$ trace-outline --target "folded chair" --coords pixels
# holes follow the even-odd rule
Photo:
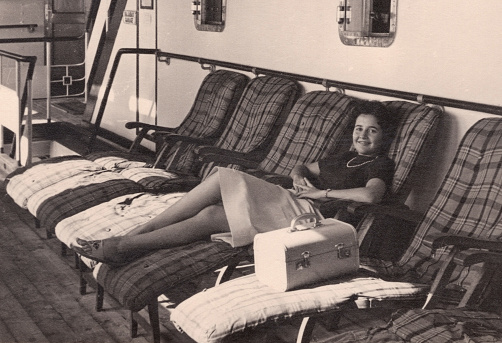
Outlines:
[[[464,289],[460,306],[464,306],[468,301],[483,295],[482,287],[478,287],[496,268],[485,268],[493,264],[493,256],[500,253],[500,236],[502,229],[502,170],[501,165],[502,151],[502,118],[486,118],[475,123],[465,134],[447,175],[427,211],[420,219],[411,243],[401,258],[395,262],[366,258],[361,259],[362,271],[357,274],[326,281],[320,284],[286,292],[275,291],[259,282],[254,274],[232,280],[195,295],[178,305],[171,313],[171,319],[179,329],[198,342],[218,342],[230,339],[232,335],[257,326],[298,317],[303,319],[298,342],[309,342],[317,315],[349,309],[388,306],[401,307],[406,306],[437,305],[439,293],[444,297],[450,289]]]
[[[156,311],[158,310],[157,297],[179,287],[188,281],[197,279],[201,275],[214,271],[232,262],[236,263],[248,257],[247,248],[235,249],[226,243],[201,241],[185,246],[154,252],[126,266],[115,268],[100,264],[93,271],[99,286],[97,296],[97,309],[102,308],[104,290],[135,314],[147,305],[152,319],[155,340],[158,341],[159,329]],[[341,94],[323,91],[315,91],[304,95],[296,102],[269,153],[261,165],[267,166],[267,171],[281,171],[288,174],[295,165],[316,160],[338,149],[347,150],[350,146],[353,119],[354,99]],[[129,196],[125,196],[95,207],[64,220],[56,227],[56,235],[61,241],[70,243],[76,237],[98,239],[124,234],[153,217],[181,197],[184,193],[174,193],[158,195],[145,193]]]
[[[48,187],[36,190],[26,201],[26,206],[30,213],[35,216],[50,235],[54,233],[55,226],[63,219],[86,209],[115,198],[121,195],[134,193],[153,187],[153,191],[160,192],[178,190],[181,182],[168,182],[178,178],[169,173],[159,169],[134,167],[116,170],[103,168],[76,174],[58,181]],[[226,146],[249,151],[266,151],[269,144],[268,135],[274,136],[277,130],[276,125],[284,120],[299,92],[298,83],[284,78],[263,76],[253,79],[246,87],[242,95],[245,101],[240,100],[228,124],[233,126],[230,134],[225,133],[219,140]],[[7,187],[15,180],[16,184],[23,183],[33,184],[32,172],[26,178],[23,173],[20,183],[12,177]],[[133,191],[125,187],[110,188],[117,182],[130,184]],[[192,177],[188,177],[188,184],[193,187],[195,183]],[[147,175],[146,180],[141,175]]]
[[[251,168],[262,167],[268,176],[272,173],[283,173],[287,175],[295,165],[317,160],[327,154],[346,150],[350,148],[353,119],[348,105],[355,99],[337,93],[321,92],[313,92],[307,94],[297,101],[278,139],[265,159],[260,163],[247,162],[240,156],[235,163]],[[185,255],[173,256],[170,248],[153,253],[124,268],[111,268],[103,264],[94,270],[94,274],[100,285],[124,306],[135,312],[149,304],[149,309],[155,308],[157,297],[186,279],[184,273],[180,276],[177,271],[171,269],[186,263],[175,259]],[[399,149],[410,149],[410,156],[417,159],[420,154],[412,149],[418,149],[430,137],[440,113],[426,106],[408,103],[399,105],[406,110],[400,119],[401,124],[410,128],[400,128],[400,132],[405,132],[399,140],[405,143]],[[190,266],[199,270],[199,274],[188,271],[188,278],[213,270],[198,267],[208,260],[213,260],[212,256],[206,255],[209,248],[219,248],[219,255],[224,251],[233,252],[232,259],[220,259],[221,265],[227,265],[226,270],[231,271],[243,257],[247,257],[247,249],[234,249],[225,243],[209,242],[199,242],[195,248],[189,246],[183,249],[186,255],[193,257]],[[152,217],[142,213],[145,217],[138,215],[137,222],[126,228],[132,217],[117,219],[116,206],[117,202],[124,202],[124,197],[107,208],[96,208],[95,213],[110,213],[113,219],[103,218],[108,223],[112,222],[124,227],[117,227],[116,232],[130,229]],[[68,219],[67,224],[74,227],[81,227],[81,221],[75,217]],[[410,168],[413,164],[413,159],[406,159],[406,163],[398,164],[404,168]],[[229,273],[224,272],[219,275],[220,280],[227,278]],[[149,200],[142,199],[138,202],[140,207]],[[179,195],[172,194],[167,201],[175,201],[173,198]],[[133,210],[134,202],[125,211]],[[104,289],[98,288],[98,296]],[[225,157],[226,164],[232,160]],[[344,126],[346,133],[340,133]],[[135,280],[127,283],[123,280]],[[331,112],[331,116],[323,118]],[[85,216],[79,216],[82,221]],[[74,237],[68,237],[70,242]],[[147,265],[152,267],[143,268]],[[325,148],[320,149],[324,144]]]

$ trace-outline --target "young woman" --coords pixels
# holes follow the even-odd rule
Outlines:
[[[282,228],[289,226],[291,219],[302,213],[317,212],[313,205],[313,200],[323,198],[336,198],[375,203],[380,202],[386,194],[392,181],[394,169],[393,161],[384,155],[393,137],[395,129],[394,118],[380,102],[368,101],[359,103],[353,134],[353,150],[340,155],[323,159],[309,164],[296,166],[292,171],[293,188],[288,190],[236,170],[225,168],[217,168],[213,174],[173,205],[153,219],[130,232],[127,236],[115,237],[97,241],[76,240],[72,247],[77,253],[100,262],[112,264],[123,264],[151,251],[185,244],[198,240],[210,238],[226,240],[235,247],[253,243],[254,234]]]

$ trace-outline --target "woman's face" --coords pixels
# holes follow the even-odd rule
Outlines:
[[[368,114],[361,114],[357,117],[353,133],[353,144],[357,152],[362,155],[374,155],[379,153],[382,145],[383,137],[383,130],[377,122],[375,116]]]

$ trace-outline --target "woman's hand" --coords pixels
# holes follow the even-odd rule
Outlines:
[[[295,192],[296,196],[299,198],[303,198],[318,199],[324,197],[325,194],[323,190],[320,190],[314,186],[312,184],[307,178],[303,178],[303,179],[298,181],[294,180],[294,184],[293,185]]]

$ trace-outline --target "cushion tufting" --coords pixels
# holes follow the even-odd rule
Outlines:
[[[340,278],[330,284],[324,283],[306,288],[285,292],[275,290],[259,282],[256,276],[252,274],[222,284],[195,295],[178,305],[171,313],[171,320],[174,324],[198,343],[207,342],[218,342],[227,336],[267,322],[280,321],[296,316],[306,316],[329,310],[334,310],[355,301],[360,297],[365,298],[365,294],[404,299],[419,299],[425,296],[429,288],[425,285],[416,285],[400,282],[386,282],[378,278],[362,277],[358,278],[350,277]]]
[[[138,311],[145,307],[151,300],[155,299],[172,288],[198,276],[225,266],[230,259],[244,253],[245,249],[232,248],[229,244],[221,242],[211,242],[199,241],[188,245],[156,251],[129,264],[116,268],[103,264],[94,270],[94,276],[100,285],[126,308],[134,311]]]

